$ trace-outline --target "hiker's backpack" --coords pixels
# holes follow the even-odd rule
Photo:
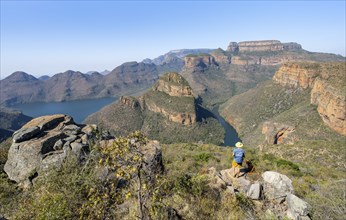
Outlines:
[[[242,149],[235,149],[234,152],[234,160],[238,163],[242,163],[243,161],[243,159],[245,151]]]

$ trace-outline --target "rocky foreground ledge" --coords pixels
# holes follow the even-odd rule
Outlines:
[[[77,125],[70,116],[59,114],[54,115],[44,116],[31,120],[20,129],[13,134],[13,142],[9,150],[8,159],[4,167],[4,170],[10,179],[15,181],[26,187],[31,186],[31,180],[37,176],[41,172],[53,166],[61,165],[64,160],[70,152],[78,158],[78,160],[81,160],[88,150],[88,146],[90,139],[96,137],[97,127],[96,125]]]
[[[30,121],[13,134],[13,142],[8,153],[8,159],[4,167],[4,170],[10,179],[18,183],[21,187],[26,188],[30,187],[34,178],[46,171],[55,167],[61,166],[66,158],[70,156],[75,157],[81,164],[87,156],[92,145],[97,144],[104,146],[112,144],[115,139],[106,131],[101,132],[96,125],[82,125],[76,124],[70,116],[61,114],[55,114],[36,118]],[[158,142],[154,141],[149,141],[146,145],[140,146],[140,150],[144,157],[146,163],[147,169],[152,169],[152,173],[156,173],[162,169],[162,154]]]

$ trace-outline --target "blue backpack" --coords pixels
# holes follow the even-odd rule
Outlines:
[[[243,149],[234,149],[234,160],[238,163],[242,163],[243,161],[244,156],[245,152]]]

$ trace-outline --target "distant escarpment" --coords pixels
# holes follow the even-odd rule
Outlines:
[[[259,83],[265,80],[271,79],[275,72],[282,64],[292,61],[324,62],[329,61],[345,61],[344,57],[332,54],[314,53],[303,50],[300,44],[296,43],[282,43],[276,40],[270,40],[266,41],[249,41],[237,43],[231,42],[226,51],[219,48],[209,53],[194,54],[186,55],[184,59],[185,63],[181,73],[187,80],[196,94],[202,98],[204,103],[209,104],[213,104],[225,102],[228,98],[246,91],[251,88],[255,87]],[[296,69],[296,74],[300,74],[301,69]]]
[[[204,104],[211,105],[224,102],[229,98],[235,95],[243,92],[255,86],[259,82],[271,78],[277,68],[276,66],[252,65],[233,65],[231,60],[235,58],[229,51],[225,51],[219,48],[208,54],[195,54],[187,55],[184,59],[185,65],[181,73],[184,78],[189,82],[196,96],[198,96],[202,99]]]
[[[206,118],[205,116],[199,115],[197,111],[199,107],[197,105],[191,88],[185,79],[180,75],[176,73],[168,73],[160,77],[160,78],[152,87],[152,88],[143,95],[138,97],[121,97],[120,101],[105,107],[100,111],[88,117],[85,121],[88,123],[96,123],[105,128],[110,130],[117,135],[123,135],[131,132],[135,130],[142,130],[151,138],[157,139],[165,143],[176,141],[180,142],[203,141],[210,141],[214,143],[221,143],[224,132],[222,128],[214,118]]]
[[[232,63],[238,65],[250,65],[254,64],[261,65],[279,65],[291,61],[325,61],[344,61],[343,57],[338,55],[321,53],[314,53],[304,50],[300,44],[293,42],[286,43],[282,43],[277,40],[267,40],[263,41],[247,41],[236,43],[238,42],[231,42],[226,50],[232,54]]]

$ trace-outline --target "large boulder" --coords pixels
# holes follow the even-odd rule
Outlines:
[[[13,142],[9,150],[8,159],[4,167],[4,170],[10,179],[22,184],[24,186],[30,185],[31,180],[40,173],[54,166],[59,166],[69,154],[71,151],[80,161],[83,157],[88,149],[88,140],[90,140],[92,133],[89,125],[84,130],[89,132],[87,133],[83,132],[83,127],[85,126],[75,124],[73,120],[70,116],[59,114],[39,117],[30,121],[13,134]]]
[[[295,192],[294,191],[294,187],[293,189],[292,181],[286,176],[282,174],[272,171],[267,171],[262,174],[264,185],[263,185],[266,198],[269,199],[273,199],[282,197],[283,199],[287,194]]]

